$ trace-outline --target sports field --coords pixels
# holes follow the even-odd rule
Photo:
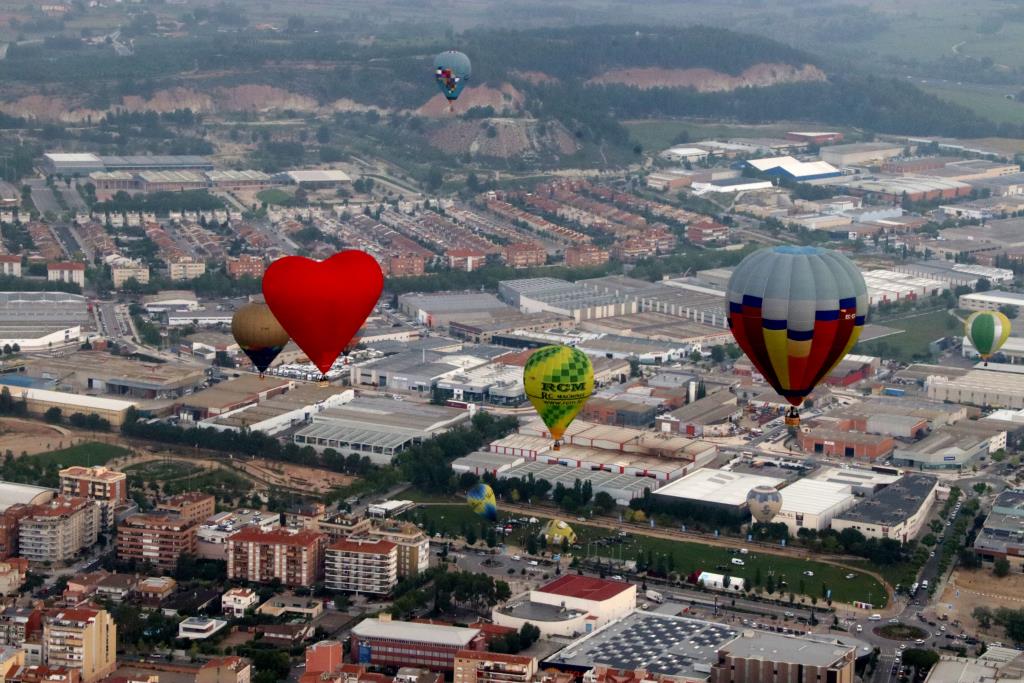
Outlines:
[[[801,593],[809,600],[812,596],[822,603],[826,590],[831,590],[832,599],[842,602],[865,601],[880,607],[886,604],[886,592],[877,580],[859,571],[788,556],[760,553],[754,550],[742,556],[727,548],[641,535],[632,533],[622,543],[611,541],[617,535],[607,529],[587,525],[570,519],[569,523],[577,535],[577,546],[572,552],[584,558],[588,555],[634,561],[641,553],[646,562],[649,553],[655,564],[663,555],[666,563],[683,576],[701,570],[723,573],[747,579],[753,584],[759,571],[763,583],[771,573],[776,583],[783,581],[787,584],[783,596],[793,591],[799,602]],[[438,532],[454,536],[460,535],[468,526],[478,533],[482,520],[465,504],[423,506],[411,513],[411,517]],[[511,545],[523,547],[527,533],[537,533],[548,520],[540,517],[539,522],[519,527],[506,540]],[[740,566],[732,563],[734,558],[743,560],[744,565]],[[499,520],[511,516],[499,511]],[[852,573],[853,579],[844,578]]]

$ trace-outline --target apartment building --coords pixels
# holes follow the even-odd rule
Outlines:
[[[116,625],[110,614],[105,610],[75,608],[51,611],[44,619],[43,634],[43,661],[48,667],[60,666],[80,670],[82,683],[93,683],[111,674],[116,666]]]
[[[456,653],[453,679],[453,683],[530,683],[537,672],[537,661],[534,657],[470,650],[462,650]]]
[[[78,284],[81,288],[85,286],[85,264],[78,262],[58,262],[47,264],[47,279],[52,282],[54,281]]]
[[[155,513],[153,514],[138,514],[127,517],[118,527],[117,546],[118,559],[125,561],[148,562],[154,566],[164,570],[172,570],[176,568],[180,556],[185,553],[195,556],[197,545],[197,525],[185,517],[167,513]]]
[[[191,280],[201,276],[206,273],[206,266],[205,262],[195,260],[190,257],[181,257],[169,263],[168,267],[170,280]]]
[[[100,526],[103,531],[110,529],[114,522],[114,510],[127,500],[127,477],[125,473],[117,471],[101,466],[86,467],[82,466],[73,466],[60,471],[60,493],[70,496],[79,496],[97,501],[100,507],[101,517]]]
[[[172,513],[193,524],[201,524],[215,514],[216,508],[215,496],[199,492],[186,492],[166,498],[155,506],[156,511],[162,513]]]
[[[227,258],[227,271],[230,276],[236,278],[243,276],[249,276],[255,278],[261,278],[266,268],[266,263],[262,257],[244,254],[237,257]]]
[[[389,594],[397,583],[398,552],[396,544],[382,540],[355,539],[341,539],[328,546],[326,551],[325,568],[325,585],[329,590],[380,595]]]
[[[141,284],[149,284],[150,272],[148,266],[137,264],[122,264],[113,266],[111,270],[112,279],[114,287],[119,289],[130,279],[134,279]]]
[[[100,506],[96,501],[83,497],[62,495],[45,504],[32,506],[30,512],[18,522],[19,555],[30,562],[67,562],[83,549],[90,547],[97,542],[101,519]]]
[[[22,260],[20,255],[0,254],[0,275],[18,277],[22,277]]]
[[[28,570],[28,562],[23,558],[10,558],[4,561],[0,561],[0,595],[5,596],[18,594],[22,585],[25,581]]]
[[[381,540],[395,544],[397,551],[397,574],[399,579],[416,575],[427,570],[429,563],[429,539],[425,533],[414,524],[407,522],[400,522],[393,520],[381,520],[374,525],[367,535],[371,540]]]
[[[227,560],[229,578],[261,583],[279,579],[285,586],[309,586],[318,580],[322,574],[323,552],[326,536],[321,533],[308,530],[276,529],[268,532],[253,527],[240,530],[228,538]]]
[[[38,640],[42,632],[43,610],[31,607],[21,607],[9,606],[0,613],[0,646],[20,647],[28,640]]]

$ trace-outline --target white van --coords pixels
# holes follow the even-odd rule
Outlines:
[[[731,560],[732,564],[740,566],[744,566],[745,564],[744,560],[737,558],[732,558]]]
[[[880,614],[873,614],[867,619],[870,621],[881,621],[882,618]]]
[[[749,553],[749,550],[746,548],[740,548],[739,550],[740,554],[741,554],[745,555]]]

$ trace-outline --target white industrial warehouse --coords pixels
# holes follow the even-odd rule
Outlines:
[[[794,536],[803,528],[819,531],[829,527],[833,518],[853,507],[857,499],[853,494],[849,485],[805,478],[797,481],[781,490],[782,506],[772,523],[786,523],[790,534]]]
[[[737,514],[747,508],[746,498],[751,489],[757,486],[768,486],[777,489],[785,480],[773,477],[705,468],[697,470],[678,480],[659,488],[653,495],[665,501],[684,501],[727,509]]]

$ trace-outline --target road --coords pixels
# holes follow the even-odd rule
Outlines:
[[[26,181],[31,190],[31,195],[32,201],[37,210],[41,213],[51,212],[55,214],[60,214],[63,210],[52,191],[47,185],[45,179],[35,178]]]
[[[88,211],[88,206],[73,184],[70,188],[66,183],[58,182],[55,183],[56,190],[60,192],[66,204],[71,211]]]

